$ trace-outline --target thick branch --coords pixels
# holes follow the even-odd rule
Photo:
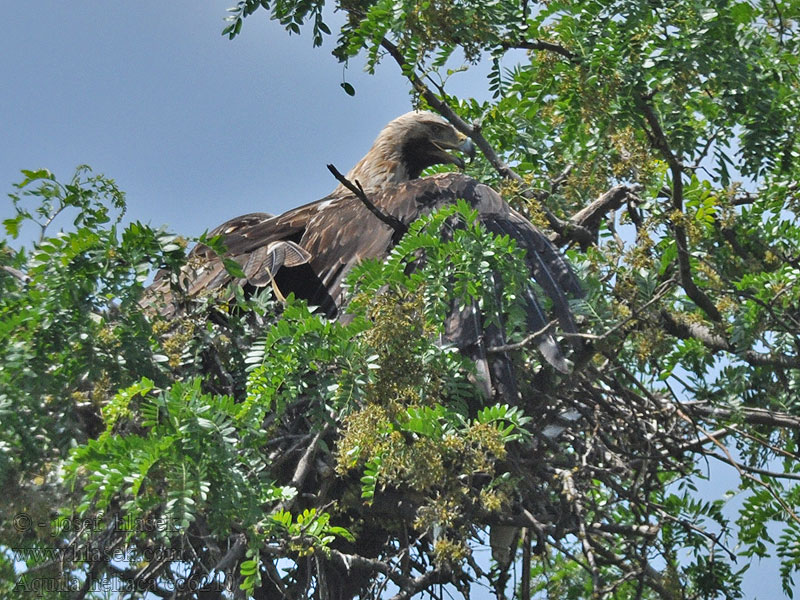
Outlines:
[[[563,223],[562,229],[553,241],[558,245],[564,243],[566,237],[579,243],[584,249],[597,242],[598,233],[601,222],[608,213],[621,207],[627,200],[631,199],[638,190],[639,186],[616,185],[595,200],[588,206],[574,214],[568,221]]]
[[[306,479],[312,470],[314,457],[318,449],[320,439],[330,431],[330,425],[326,424],[313,438],[299,460],[294,472],[290,485],[296,489],[299,494]],[[286,500],[279,505],[278,510],[289,510],[298,496]]]
[[[584,227],[596,234],[601,222],[610,211],[617,209],[634,194],[641,186],[631,187],[624,185],[617,185],[612,188],[603,194],[588,206],[581,210],[570,218],[570,223]]]
[[[30,281],[30,277],[21,271],[12,267],[8,266],[0,266],[0,268],[23,283],[27,283]]]
[[[222,558],[217,563],[214,567],[214,571],[223,572],[237,564],[244,557],[247,546],[247,540],[244,534],[239,533],[235,535],[230,548]]]
[[[445,571],[438,567],[415,578],[404,575],[396,568],[388,563],[354,554],[346,554],[334,549],[330,549],[330,555],[331,559],[343,566],[349,571],[353,567],[382,574],[389,578],[396,585],[400,588],[401,592],[394,596],[392,600],[408,599],[433,584],[445,581],[447,579]]]
[[[733,206],[740,206],[753,204],[758,201],[758,195],[750,192],[744,191],[737,195],[733,200]]]
[[[519,49],[551,52],[559,55],[574,63],[578,61],[578,56],[562,46],[558,44],[537,39],[534,41],[521,41],[513,42],[509,41],[502,44],[503,49]]]
[[[445,583],[448,579],[447,572],[438,567],[413,579],[410,585],[394,596],[389,600],[408,600],[418,593],[424,590],[430,586],[439,583]]]
[[[742,408],[735,410],[716,407],[705,404],[683,404],[682,409],[696,417],[703,418],[738,419],[748,424],[787,428],[800,431],[800,417],[781,412],[758,408]]]
[[[800,368],[800,357],[762,353],[751,350],[740,352],[724,337],[713,332],[702,324],[685,321],[665,310],[661,314],[665,330],[673,336],[683,339],[695,339],[711,350],[728,352],[737,356],[749,364],[756,366],[765,366],[785,368]]]

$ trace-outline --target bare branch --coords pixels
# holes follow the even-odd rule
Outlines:
[[[567,236],[578,242],[585,248],[592,244],[596,244],[598,232],[601,222],[608,213],[619,208],[639,190],[639,186],[618,185],[603,194],[589,205],[573,215],[565,225],[565,229],[570,228],[576,230]],[[564,232],[559,232],[559,238],[564,238]],[[557,238],[555,244],[563,241]],[[584,240],[584,236],[589,238]]]
[[[758,195],[750,192],[745,191],[738,195],[733,199],[733,205],[738,206],[749,205],[755,203],[758,199]]]
[[[30,281],[30,277],[21,271],[15,268],[8,266],[0,266],[0,268],[23,283],[27,283]]]
[[[447,580],[445,569],[436,568],[415,578],[404,575],[399,570],[389,563],[375,559],[368,558],[355,554],[346,554],[335,549],[329,549],[331,559],[344,566],[347,571],[354,567],[383,574],[401,589],[400,593],[394,596],[392,600],[408,599],[433,584],[443,582]]]
[[[327,168],[339,182],[355,194],[370,211],[376,217],[394,230],[393,240],[396,244],[399,240],[408,230],[407,226],[394,216],[386,214],[374,205],[369,199],[358,181],[351,182],[343,175],[339,172],[333,164],[328,164]]]
[[[745,471],[749,473],[782,479],[796,480],[800,481],[800,474],[780,472],[777,472],[750,466],[737,461],[729,457],[723,456],[713,452],[708,452],[703,455],[714,458],[735,468],[740,472]]]
[[[769,354],[748,350],[743,352],[739,351],[724,337],[713,332],[702,324],[685,321],[665,310],[661,314],[665,330],[676,337],[683,339],[694,339],[700,342],[712,351],[724,351],[735,355],[751,365],[758,366],[768,366],[786,368],[800,368],[800,357],[775,354]]]
[[[711,437],[711,434],[704,432],[707,436],[711,438],[715,445],[720,448],[725,455],[725,457],[711,453],[706,454],[728,464],[735,468],[743,479],[747,479],[759,486],[765,489],[795,523],[800,524],[800,519],[785,500],[780,495],[770,483],[762,479],[756,478],[751,472],[751,468],[741,464],[734,459],[726,446]],[[772,472],[765,472],[773,476]]]
[[[716,407],[705,404],[683,404],[681,409],[699,418],[736,419],[751,425],[762,425],[792,429],[800,431],[800,418],[786,413],[766,409],[745,407],[735,410]]]
[[[443,583],[448,580],[447,573],[444,569],[438,567],[413,579],[409,585],[403,588],[404,589],[389,600],[407,600],[432,585],[438,583]]]
[[[247,546],[247,540],[245,535],[241,533],[234,535],[233,543],[230,548],[222,558],[218,561],[213,570],[223,572],[237,564],[244,557]]]

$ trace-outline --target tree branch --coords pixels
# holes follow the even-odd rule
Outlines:
[[[645,96],[639,96],[637,104],[644,116],[649,128],[646,132],[654,148],[660,152],[669,166],[672,178],[671,200],[673,209],[683,215],[683,176],[684,166],[671,149],[665,133],[662,128],[657,115]],[[684,226],[672,218],[672,228],[676,242],[681,286],[689,297],[698,307],[702,309],[711,320],[719,322],[723,319],[717,308],[705,293],[698,288],[692,277],[690,256],[686,231]]]
[[[489,354],[500,354],[521,349],[537,341],[542,336],[548,333],[558,322],[554,320],[545,325],[545,326],[537,331],[530,334],[518,342],[494,346],[489,347],[485,350]]]
[[[601,222],[608,213],[621,207],[624,202],[631,199],[634,194],[639,191],[640,186],[617,185],[603,194],[586,207],[574,214],[565,224],[565,228],[573,229],[568,237],[580,243],[584,249],[592,244],[596,244],[599,229]],[[554,243],[563,243],[564,232],[560,232]]]
[[[800,431],[800,417],[781,412],[758,408],[742,408],[735,410],[716,407],[705,404],[682,404],[681,408],[686,412],[700,418],[737,419],[751,425],[762,425],[792,429]]]
[[[713,332],[702,324],[685,321],[663,309],[661,315],[663,324],[666,331],[672,335],[681,339],[693,339],[700,342],[712,351],[724,351],[734,355],[754,366],[765,366],[785,368],[800,368],[800,357],[777,354],[760,353],[753,350],[749,350],[742,352],[738,350],[724,337]]]
[[[501,46],[504,49],[517,49],[552,52],[561,56],[573,63],[578,63],[578,56],[564,47],[558,44],[537,39],[534,41],[516,41],[518,42],[509,41],[503,42]]]
[[[333,164],[328,164],[327,168],[339,182],[355,194],[374,216],[394,230],[393,241],[396,244],[408,230],[407,226],[398,219],[392,215],[385,214],[369,200],[361,185],[358,181],[351,182],[343,175],[339,172]]]
[[[8,266],[2,265],[0,268],[23,283],[27,283],[30,281],[30,277],[21,271],[15,268]]]
[[[391,600],[405,600],[418,593],[433,584],[442,582],[446,580],[446,571],[440,568],[436,568],[415,578],[404,575],[397,569],[388,563],[375,559],[368,558],[355,554],[346,554],[335,549],[329,549],[331,559],[343,566],[348,571],[354,567],[383,574],[399,587],[401,592],[394,596]]]
[[[330,431],[330,424],[326,424],[313,438],[297,463],[292,479],[289,485],[297,489],[298,495],[284,501],[278,505],[278,510],[289,510],[298,496],[303,485],[313,466],[313,459],[317,451],[320,439]]]
[[[740,471],[777,478],[796,480],[800,480],[800,474],[790,473],[781,473],[755,467],[752,467],[725,456],[723,456],[713,452],[706,452],[702,455],[714,458],[719,461],[729,465]]]
[[[399,593],[389,599],[392,600],[408,600],[413,596],[429,587],[437,583],[443,583],[448,581],[447,571],[438,567],[413,579],[410,584]]]

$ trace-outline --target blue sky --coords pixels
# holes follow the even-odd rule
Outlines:
[[[337,184],[324,166],[332,162],[344,173],[364,154],[383,125],[411,108],[407,85],[392,62],[384,62],[373,77],[362,72],[362,62],[357,59],[345,73],[330,53],[331,43],[321,50],[312,48],[310,35],[292,36],[259,13],[247,19],[241,36],[232,41],[220,35],[226,10],[235,0],[187,0],[120,2],[44,0],[7,9],[0,24],[0,74],[4,86],[0,99],[0,183],[5,193],[21,178],[20,169],[49,168],[64,182],[79,163],[113,178],[128,195],[128,218],[165,226],[187,236],[195,236],[234,216],[253,211],[278,213],[326,195]],[[748,598],[780,598],[776,565],[771,562],[753,565],[748,574]],[[483,95],[486,87],[481,78],[468,74],[454,78],[451,91]],[[707,497],[718,497],[726,487],[704,483]],[[356,97],[348,97],[339,86],[344,78],[356,87]],[[0,201],[0,220],[12,214],[9,200]]]
[[[64,181],[81,162],[114,179],[127,192],[130,218],[167,226],[183,234],[195,235],[237,214],[259,210],[276,213],[324,196],[337,184],[324,166],[331,161],[344,173],[363,155],[384,123],[411,108],[406,85],[395,66],[387,63],[376,77],[363,74],[360,63],[348,69],[345,76],[358,90],[352,99],[340,87],[344,71],[327,49],[312,49],[310,35],[288,36],[281,27],[257,14],[247,20],[242,36],[232,41],[220,35],[226,10],[234,0],[203,2],[173,0],[118,3],[50,1],[37,3],[37,9],[19,8],[4,15],[0,40],[0,71],[5,88],[0,98],[2,145],[0,149],[0,181],[6,193],[20,177],[19,169],[48,168]],[[10,215],[10,203],[4,200],[0,216]]]

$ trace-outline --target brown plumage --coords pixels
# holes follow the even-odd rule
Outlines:
[[[340,184],[331,194],[320,200],[291,210],[279,216],[262,213],[251,213],[228,221],[209,232],[209,237],[221,235],[229,257],[237,261],[248,277],[239,283],[257,286],[273,283],[279,295],[294,292],[333,317],[336,313],[341,297],[343,279],[351,267],[363,258],[384,256],[388,249],[381,233],[386,228],[353,193]],[[475,152],[471,142],[441,118],[431,113],[414,111],[394,119],[380,133],[369,151],[346,176],[349,181],[359,183],[370,198],[395,185],[417,178],[424,169],[435,164],[451,163],[464,167],[463,159],[449,151]],[[186,292],[189,297],[222,288],[234,280],[214,252],[206,246],[199,245],[191,251],[182,279],[187,280]],[[173,316],[179,309],[170,293],[166,272],[156,277],[148,304],[156,305],[163,316]],[[293,242],[310,255],[307,261],[293,265],[295,269],[283,269],[268,247],[278,241]],[[392,214],[390,207],[380,207]]]
[[[576,331],[566,297],[581,295],[580,285],[568,265],[544,235],[493,190],[464,175],[451,173],[419,178],[424,169],[435,164],[452,163],[463,167],[463,161],[450,150],[473,151],[472,144],[441,118],[426,112],[411,112],[392,121],[382,130],[369,152],[346,176],[349,181],[359,184],[376,208],[407,226],[418,217],[461,198],[473,205],[486,227],[494,233],[511,235],[526,252],[531,274],[552,301],[553,311],[565,331]],[[258,212],[235,218],[210,231],[210,235],[221,235],[229,257],[237,262],[247,276],[238,283],[257,287],[272,284],[280,297],[292,292],[331,317],[336,317],[343,300],[343,282],[350,269],[365,258],[384,258],[396,242],[397,232],[373,214],[363,201],[341,184],[327,197],[276,216]],[[475,359],[486,381],[486,392],[503,396],[516,393],[513,384],[501,371],[511,368],[508,360],[487,361],[485,344],[502,343],[502,332],[484,331],[483,320],[475,306],[453,312],[447,324],[448,338]],[[181,279],[187,280],[186,291],[190,297],[215,291],[235,281],[216,254],[204,245],[198,245],[191,253]],[[181,310],[169,290],[168,278],[164,273],[152,284],[149,303],[167,317]],[[563,372],[571,367],[551,335],[543,335],[537,342],[546,360]],[[538,331],[549,321],[531,289],[528,293],[529,330]]]

